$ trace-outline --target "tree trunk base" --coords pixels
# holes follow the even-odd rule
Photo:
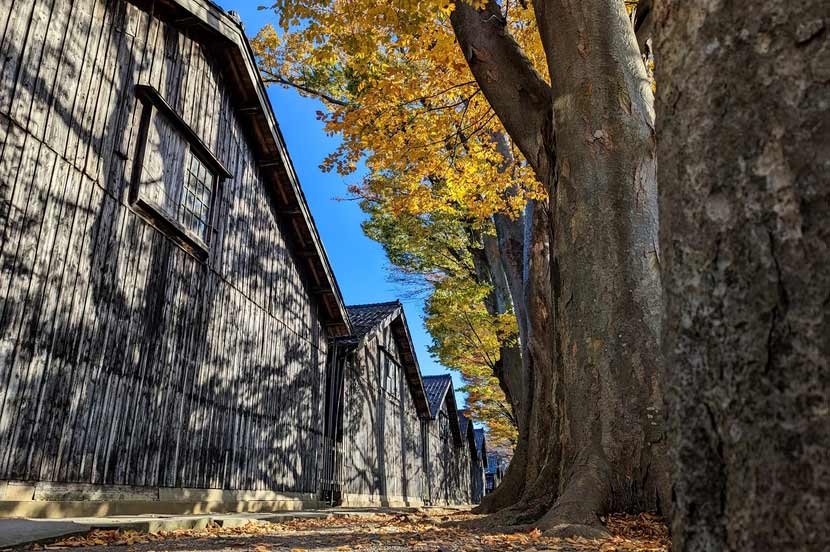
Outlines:
[[[548,510],[550,506],[549,501],[544,503],[523,501],[519,503],[495,513],[490,516],[494,523],[501,526],[520,526],[527,525],[532,528],[535,522],[541,518]]]
[[[540,529],[547,537],[601,539],[610,536],[600,516],[607,514],[610,507],[618,508],[622,511],[643,511],[654,507],[656,501],[652,495],[657,494],[657,489],[652,489],[653,483],[646,478],[623,491],[619,481],[614,486],[610,467],[600,452],[590,453],[586,452],[584,457],[566,470],[571,473],[564,489],[560,493],[555,478],[548,473],[553,466],[547,464],[533,483],[526,485],[521,499],[514,505],[504,508],[481,520],[477,520],[478,525],[490,527],[519,527]]]
[[[570,537],[583,536],[590,538],[597,538],[608,536],[599,517],[605,513],[609,503],[610,489],[608,482],[608,465],[596,456],[592,455],[584,462],[574,467],[575,473],[569,480],[565,488],[552,507],[535,525],[549,536]]]
[[[517,492],[516,486],[502,484],[490,494],[483,497],[479,505],[472,509],[472,513],[477,514],[495,514],[515,504],[521,498],[521,486]]]
[[[483,496],[480,504],[471,511],[476,514],[493,514],[499,511],[517,504],[521,499],[526,486],[526,476],[527,440],[525,431],[520,427],[520,437],[512,459],[502,481],[492,494]]]

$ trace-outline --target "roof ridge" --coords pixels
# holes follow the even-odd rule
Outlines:
[[[346,308],[357,308],[377,306],[400,305],[401,303],[398,299],[393,301],[370,303],[358,304],[350,305],[346,305]]]

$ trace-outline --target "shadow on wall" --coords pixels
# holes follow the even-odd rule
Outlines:
[[[389,506],[389,497],[397,497],[413,500],[422,500],[422,472],[415,463],[420,460],[419,437],[419,423],[416,416],[414,427],[407,426],[405,405],[407,397],[403,393],[409,393],[402,376],[398,377],[400,404],[389,398],[383,389],[378,375],[382,365],[381,353],[374,341],[369,341],[375,345],[364,345],[356,354],[346,373],[347,382],[344,415],[344,439],[346,462],[344,469],[343,489],[346,493],[372,496],[380,505]],[[413,413],[415,405],[410,405]]]
[[[86,2],[17,0],[0,15],[0,228],[0,479],[307,492],[316,490],[321,437],[325,343],[310,296],[293,260],[218,71],[207,49],[122,0]],[[208,264],[199,263],[125,204],[136,146],[139,111],[133,88],[136,83],[152,84],[182,115],[235,176],[217,188]]]
[[[374,382],[370,378],[368,351],[364,349],[354,356],[353,361],[347,368],[346,376],[348,381],[344,406],[344,433],[346,440],[345,454],[347,459],[343,487],[347,493],[370,495],[377,496],[383,506],[388,506],[383,469],[386,444],[386,437],[378,422],[385,413],[379,390]]]

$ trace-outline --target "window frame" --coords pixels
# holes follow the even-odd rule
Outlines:
[[[132,208],[186,251],[199,260],[205,262],[209,255],[210,233],[214,226],[215,208],[223,180],[231,178],[231,174],[190,126],[166,101],[154,87],[144,84],[139,84],[135,86],[135,96],[141,104],[142,111],[138,136],[138,143],[129,190],[129,203]],[[154,117],[164,117],[184,138],[186,145],[186,151],[181,163],[190,164],[190,153],[205,166],[211,179],[209,203],[206,218],[206,234],[204,239],[188,228],[174,216],[170,216],[166,209],[152,200],[142,196],[140,188],[150,127]],[[180,188],[177,209],[181,208],[187,184],[184,182],[178,183]],[[187,178],[188,167],[184,167],[183,179]]]
[[[214,172],[206,166],[189,146],[186,151],[180,195],[177,207],[177,221],[198,237],[209,236],[212,227],[210,214],[216,185],[218,178]],[[202,226],[201,232],[194,230],[194,222],[196,227]],[[199,179],[203,174],[204,180]]]

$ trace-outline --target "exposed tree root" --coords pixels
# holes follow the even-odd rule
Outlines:
[[[589,539],[602,539],[610,537],[610,533],[602,526],[598,526],[578,524],[560,524],[543,531],[543,535],[547,537],[570,538],[579,537]]]
[[[543,530],[552,529],[561,525],[581,525],[593,527],[601,527],[599,516],[605,513],[610,502],[611,490],[609,483],[607,463],[599,457],[592,455],[584,461],[573,467],[575,473],[569,479],[564,489],[550,510],[537,523],[537,527]]]
[[[480,505],[473,509],[473,513],[480,514],[492,514],[509,507],[519,502],[525,489],[526,473],[526,448],[520,441],[501,484],[490,494],[483,497]]]
[[[558,491],[555,478],[549,473],[551,466],[547,466],[532,484],[525,486],[522,499],[515,504],[478,521],[483,526],[491,527],[520,526],[532,527],[542,530],[546,536],[561,537],[606,538],[609,534],[600,517],[606,513],[612,491],[609,482],[607,463],[598,456],[593,455],[572,467],[573,473],[561,494]]]

